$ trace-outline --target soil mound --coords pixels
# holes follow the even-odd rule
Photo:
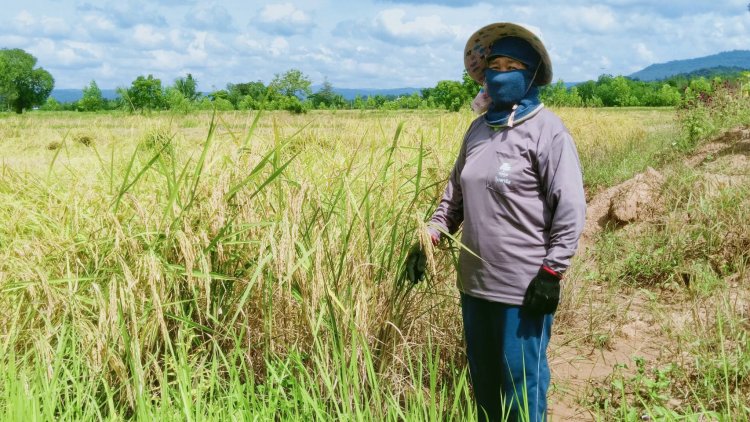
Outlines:
[[[647,220],[661,212],[663,208],[660,199],[662,186],[666,178],[661,173],[649,167],[645,172],[640,174],[618,186],[611,199],[608,214],[611,220],[617,223],[624,224]]]

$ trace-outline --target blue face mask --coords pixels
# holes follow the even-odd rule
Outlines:
[[[486,93],[492,99],[492,103],[484,116],[487,123],[494,127],[513,126],[515,121],[520,121],[531,115],[540,109],[539,91],[538,86],[531,84],[534,76],[529,70],[514,70],[501,72],[488,68],[485,72]]]
[[[492,100],[494,105],[493,108],[500,109],[510,109],[513,105],[517,104],[531,92],[530,88],[532,84],[533,74],[528,70],[514,70],[501,72],[489,68],[485,70],[485,82],[487,86],[487,93]]]

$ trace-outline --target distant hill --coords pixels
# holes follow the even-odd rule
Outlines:
[[[750,51],[746,50],[734,50],[713,55],[691,59],[670,61],[665,63],[653,64],[639,71],[629,75],[630,78],[645,81],[661,80],[673,76],[681,74],[696,74],[696,72],[706,69],[715,69],[713,74],[722,73],[720,69],[724,69],[730,71],[750,70]]]
[[[80,100],[83,95],[82,89],[54,89],[50,95],[50,96],[56,100],[61,103],[69,103]],[[114,99],[119,98],[119,96],[114,89],[101,89],[102,95],[105,99]]]
[[[727,76],[735,76],[742,72],[748,71],[747,68],[738,67],[734,66],[730,67],[726,66],[717,66],[719,67],[704,68],[687,73],[678,74],[670,77],[683,77],[690,79],[702,77],[707,78],[712,78],[716,76],[726,77]]]
[[[334,88],[334,91],[342,96],[347,100],[352,100],[358,95],[363,97],[379,95],[388,96],[398,96],[409,95],[420,92],[422,88],[414,88],[408,87],[404,88],[382,89],[352,88]],[[83,95],[81,89],[53,89],[51,96],[60,103],[69,103],[80,100]],[[115,99],[119,97],[115,89],[101,89],[104,98],[109,99]],[[313,93],[318,91],[322,86],[312,86]]]

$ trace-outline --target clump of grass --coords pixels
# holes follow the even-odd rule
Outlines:
[[[60,149],[62,147],[62,143],[58,141],[51,141],[46,145],[46,149],[52,151]]]
[[[577,145],[583,171],[583,175],[588,197],[592,196],[599,191],[628,179],[643,171],[649,166],[656,167],[670,159],[673,139],[679,135],[678,127],[674,124],[673,115],[669,110],[645,110],[639,109],[614,111],[610,109],[561,109],[559,113]]]
[[[173,145],[174,133],[171,132],[169,128],[160,126],[148,130],[144,136],[142,142],[145,147],[150,150],[161,150],[163,149],[171,151],[173,150]]]
[[[82,135],[77,135],[73,137],[73,141],[87,147],[91,147],[94,143],[94,139],[92,136],[84,134],[80,134]]]

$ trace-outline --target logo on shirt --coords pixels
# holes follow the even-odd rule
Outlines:
[[[511,185],[511,181],[509,177],[512,167],[508,162],[502,162],[496,173],[495,178],[495,182],[507,185]]]

